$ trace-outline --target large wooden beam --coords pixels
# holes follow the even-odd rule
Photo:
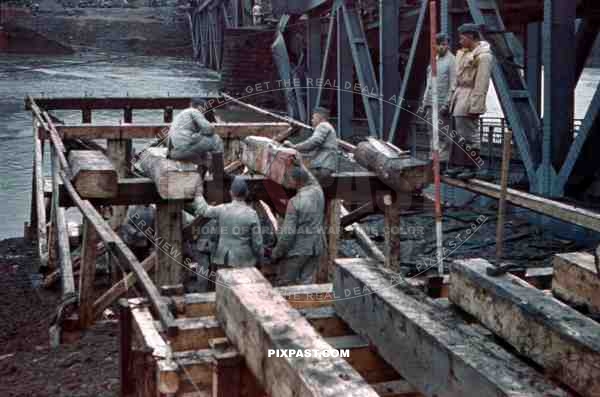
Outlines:
[[[33,162],[35,198],[36,217],[37,225],[36,223],[37,231],[36,235],[37,239],[38,253],[41,267],[46,267],[48,264],[48,247],[46,221],[46,209],[44,197],[44,185],[43,162],[43,150],[42,143],[37,133],[34,133],[34,157]],[[38,131],[35,127],[38,121],[34,119],[34,131]]]
[[[158,204],[156,212],[156,232],[157,238],[152,242],[156,245],[158,265],[154,274],[157,286],[172,285],[183,283],[183,246],[182,231],[183,201],[169,201],[169,202]]]
[[[137,162],[136,166],[143,170],[143,172],[153,180],[160,197],[173,200],[189,198],[193,198],[195,194],[195,189],[200,177],[195,164],[172,160],[166,158],[166,148],[149,148]]]
[[[550,296],[510,274],[497,277],[487,276],[486,269],[494,267],[484,259],[456,260],[451,266],[449,299],[454,303],[475,317],[484,325],[509,343],[520,353],[530,358],[547,370],[550,375],[568,385],[583,396],[600,396],[600,368],[597,364],[600,360],[600,325]]]
[[[147,124],[91,125],[69,125],[57,126],[57,130],[64,139],[148,139],[166,137],[169,131],[170,123],[160,123],[158,124]],[[226,123],[212,123],[216,133],[224,139],[238,139],[253,135],[274,138],[281,134],[289,133],[290,124],[283,122],[228,122]]]
[[[553,261],[553,269],[552,290],[554,295],[570,304],[596,315],[600,315],[600,276],[597,271],[595,264],[594,256],[588,253],[578,252],[555,255]]]
[[[584,227],[588,229],[600,232],[600,214],[595,212],[528,193],[508,188],[506,198],[508,203],[563,221]],[[446,177],[442,177],[442,182],[452,186],[461,188],[476,193],[482,194],[496,199],[500,199],[500,187],[494,184],[474,179],[467,181],[463,181]]]
[[[352,329],[368,339],[382,357],[389,363],[411,384],[427,397],[486,396],[567,396],[561,390],[548,382],[534,370],[501,348],[490,340],[475,332],[458,316],[451,311],[429,302],[427,298],[405,284],[395,285],[400,282],[395,275],[378,268],[375,262],[362,259],[338,259],[334,284],[334,306],[337,314],[350,325]]]
[[[281,397],[292,396],[378,396],[375,392],[351,366],[341,358],[290,357],[267,357],[268,349],[328,349],[332,348],[297,311],[293,310],[283,297],[275,291],[256,268],[219,270],[221,282],[217,284],[217,317],[224,326],[225,333],[245,358],[248,366],[270,395]]]
[[[118,191],[118,174],[115,168],[108,158],[101,151],[81,150],[74,150],[69,153],[69,162],[72,172],[72,181],[75,187],[80,194],[85,197],[96,198],[106,198],[116,196]]]
[[[183,109],[189,107],[191,98],[189,97],[91,97],[64,97],[60,98],[32,98],[41,108],[48,110],[67,110],[94,109],[114,110],[127,108],[136,109],[163,109],[167,107],[171,107],[175,109]],[[31,100],[27,97],[25,104],[27,110],[31,110]]]

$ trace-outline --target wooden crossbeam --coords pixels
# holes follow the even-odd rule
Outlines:
[[[216,288],[217,302],[217,317],[223,325],[227,336],[245,358],[247,365],[264,387],[268,394],[282,397],[298,395],[307,396],[378,396],[375,392],[351,366],[341,358],[309,357],[291,359],[286,357],[267,357],[267,349],[331,349],[331,345],[326,342],[298,312],[294,311],[282,296],[274,290],[256,268],[219,270],[222,283],[218,283]]]
[[[554,256],[553,263],[554,270],[552,284],[552,290],[554,295],[570,304],[596,315],[600,315],[600,276],[597,272],[595,264],[594,256],[588,253],[578,252],[559,254]]]
[[[413,289],[399,281],[393,274],[380,269],[375,262],[362,259],[337,259],[334,294],[345,299],[335,299],[334,306],[337,314],[357,332],[368,339],[382,357],[421,393],[429,397],[470,396],[566,396],[566,394],[535,371],[488,339],[472,329],[449,308],[445,309],[430,302],[424,294],[420,295]]]
[[[568,385],[583,396],[595,396],[600,394],[600,368],[597,364],[600,360],[600,325],[550,296],[510,274],[497,277],[487,276],[486,269],[494,267],[484,259],[456,260],[451,267],[451,279],[449,299],[464,310],[474,316],[484,325],[509,343],[520,353],[530,358],[547,370],[548,374]]]
[[[118,173],[114,166],[106,156],[101,151],[85,150],[72,150],[69,154],[68,158],[71,169],[72,182],[77,190],[82,196],[92,198],[108,198],[116,196],[118,192]]]
[[[189,107],[191,98],[189,97],[92,97],[64,97],[62,98],[32,98],[41,108],[48,110],[70,110],[93,109],[102,110],[131,108],[132,109],[163,109],[169,107],[176,109],[183,109]],[[26,110],[31,110],[31,96],[25,100]],[[206,99],[211,99],[211,97],[206,97]]]
[[[56,127],[59,133],[64,139],[142,139],[163,138],[167,136],[169,131],[170,123],[161,123],[157,124],[149,124],[89,125],[84,124],[78,125],[65,125]],[[253,135],[273,138],[283,134],[289,135],[290,124],[283,122],[228,122],[226,123],[212,123],[216,133],[224,139],[238,139]]]

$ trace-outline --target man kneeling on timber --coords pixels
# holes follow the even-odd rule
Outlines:
[[[203,103],[201,98],[192,98],[189,108],[185,109],[178,114],[174,119],[169,130],[169,148],[168,157],[175,160],[189,161],[197,163],[204,161],[206,154],[212,152],[223,152],[223,143],[221,138],[215,133],[214,128],[199,109]]]
[[[312,123],[314,131],[310,138],[295,145],[289,141],[285,141],[284,145],[295,149],[308,159],[308,169],[321,183],[337,171],[337,153],[338,149],[336,132],[333,126],[329,122],[329,111],[322,107],[316,107],[312,116]]]
[[[262,264],[264,255],[263,242],[259,219],[256,211],[246,203],[248,191],[247,184],[240,176],[234,178],[230,188],[230,194],[233,202],[216,206],[209,206],[203,196],[201,189],[197,189],[193,205],[194,216],[202,216],[208,218],[217,218],[219,225],[219,240],[216,251],[211,262],[211,275],[221,268],[242,267],[250,267]]]
[[[273,250],[272,260],[278,262],[278,285],[295,284],[308,284],[312,283],[319,259],[326,245],[323,228],[325,200],[323,190],[304,167],[294,167],[293,176],[299,183],[297,194],[288,201],[284,222],[278,233],[277,243]]]

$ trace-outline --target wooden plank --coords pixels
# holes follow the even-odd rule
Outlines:
[[[109,139],[107,142],[107,154],[108,158],[113,165],[119,178],[127,178],[129,175],[129,171],[131,164],[132,145],[131,140],[121,140]],[[113,206],[112,210],[113,214],[110,220],[110,224],[113,229],[115,229],[120,226],[125,218],[127,210],[127,206]]]
[[[119,302],[119,363],[120,385],[120,397],[126,397],[134,392],[134,383],[132,375],[132,367],[133,363],[132,350],[132,336],[133,332],[132,317],[132,313],[127,300],[122,298]]]
[[[482,396],[565,396],[567,395],[535,371],[491,341],[471,330],[462,319],[449,310],[431,303],[424,294],[420,294],[412,287],[398,283],[393,274],[382,269],[373,260],[355,259],[337,259],[334,295],[344,297],[333,302],[337,314],[376,348],[378,353],[421,393],[428,397]]]
[[[385,206],[384,213],[384,224],[385,246],[385,267],[394,271],[400,271],[401,256],[401,245],[400,241],[401,237],[400,232],[400,211],[396,204],[392,202],[392,198],[390,194],[383,197]]]
[[[115,197],[118,192],[118,174],[116,169],[107,157],[101,151],[81,150],[72,150],[69,154],[69,161],[72,171],[72,181],[75,187],[80,194],[85,197],[95,197],[100,198]]]
[[[560,220],[592,230],[596,231],[600,231],[600,214],[592,211],[538,196],[532,194],[508,188],[506,199],[508,203]],[[442,177],[442,182],[473,192],[485,195],[499,200],[500,194],[500,189],[498,185],[474,179],[467,181],[462,181],[446,177]]]
[[[152,314],[147,306],[143,304],[139,304],[130,299],[129,303],[133,320],[133,331],[136,336],[136,340],[141,347],[149,349],[153,357],[158,358],[166,358],[169,353],[169,348],[165,340],[160,334],[156,328]]]
[[[62,283],[62,293],[63,297],[70,295],[75,293],[75,285],[69,243],[69,239],[65,215],[65,209],[58,207],[57,209],[56,216],[58,244],[58,250],[60,266],[60,271]]]
[[[102,125],[97,124],[91,125],[69,125],[57,126],[58,133],[65,139],[147,139],[164,137],[168,134],[170,123],[160,123],[158,124],[136,124]],[[250,136],[260,136],[273,138],[287,133],[289,136],[289,124],[284,122],[228,122],[226,123],[212,123],[216,133],[225,140],[230,139],[238,139]]]
[[[327,202],[325,229],[327,242],[327,250],[321,257],[319,260],[319,266],[316,275],[316,282],[321,283],[330,282],[333,277],[334,263],[338,253],[338,244],[340,233],[340,223],[341,201],[342,200],[334,199]]]
[[[123,109],[128,107],[134,109],[162,109],[166,107],[171,107],[177,109],[183,109],[189,107],[191,98],[189,97],[63,97],[61,98],[31,98],[42,108],[48,110],[79,110],[85,108],[101,110],[114,110]],[[29,98],[25,101],[26,110],[31,110],[31,102]],[[211,99],[209,96],[205,99]]]
[[[333,297],[332,292],[332,284],[312,284],[310,285],[301,285],[278,287],[276,289],[296,310],[322,307],[331,305]],[[215,315],[215,301],[216,297],[214,292],[208,292],[206,293],[193,293],[187,294],[182,297],[175,297],[171,298],[180,313],[188,317],[197,317]]]
[[[59,198],[58,193],[52,195],[50,203],[50,221],[48,239],[48,267],[55,270],[58,266],[58,243],[56,215],[56,211],[58,207]],[[60,165],[57,158],[56,151],[51,149],[51,170],[52,192],[58,192],[58,183],[59,179]]]
[[[182,231],[183,201],[168,201],[170,202],[157,204],[156,209],[156,235],[158,236],[153,242],[157,247],[157,268],[154,273],[154,277],[157,286],[170,285],[179,284],[183,282],[183,244]]]
[[[88,219],[84,219],[82,249],[79,285],[79,317],[82,328],[86,328],[92,324],[94,320],[93,306],[94,298],[94,283],[96,270],[97,250],[97,246],[99,238],[94,226]]]
[[[194,164],[177,161],[166,158],[166,148],[150,148],[142,154],[136,165],[143,170],[144,174],[150,177],[154,182],[157,190],[161,198],[175,200],[190,198],[194,196],[196,187],[200,177]]]
[[[176,336],[169,339],[172,351],[180,351],[204,349],[209,347],[209,340],[225,336],[224,332],[219,323],[214,316],[207,316],[205,317],[176,319],[174,324],[178,327],[178,332]],[[155,323],[158,330],[162,329],[159,323]]]
[[[558,254],[554,256],[553,262],[554,270],[552,284],[552,291],[557,297],[571,305],[575,306],[595,315],[600,315],[600,276],[597,272],[594,257],[592,254],[581,252],[574,252],[572,253]]]
[[[256,268],[219,270],[219,276],[223,282],[217,284],[216,290],[217,302],[217,317],[224,326],[226,335],[236,346],[245,359],[248,366],[263,386],[268,394],[279,397],[294,396],[378,396],[375,392],[347,362],[340,358],[295,357],[267,357],[267,349],[331,349],[331,345],[327,343],[297,311],[293,310],[283,297],[275,291]]]
[[[137,282],[137,279],[134,272],[130,272],[125,277],[115,284],[101,296],[94,301],[93,308],[94,317],[98,318],[101,316],[105,309],[122,296]],[[154,252],[142,261],[141,265],[147,273],[149,272],[155,267],[157,258],[156,252]]]
[[[214,354],[212,350],[206,349],[201,350],[180,352],[175,352],[167,358],[157,361],[157,376],[158,392],[162,395],[181,395],[186,392],[206,392],[209,397],[212,385]],[[186,387],[186,384],[193,384],[193,387]]]
[[[340,227],[344,228],[354,223],[358,222],[365,217],[375,212],[374,206],[372,202],[367,202],[356,209],[347,213],[345,216],[341,217],[340,222]]]
[[[509,274],[498,277],[491,277],[486,274],[486,269],[494,267],[484,259],[456,260],[451,268],[450,300],[475,317],[484,325],[509,343],[520,353],[530,358],[544,368],[549,375],[568,385],[583,396],[595,396],[600,394],[600,368],[596,364],[600,359],[600,325],[571,308],[514,276]]]
[[[37,240],[38,254],[41,267],[46,267],[48,264],[48,250],[46,224],[46,213],[44,197],[44,185],[43,162],[43,154],[42,143],[37,133],[34,136],[34,158],[33,163],[35,187],[35,204],[37,217]],[[34,120],[34,130],[36,130],[35,125],[38,122]]]
[[[378,261],[384,263],[386,262],[386,258],[383,253],[370,238],[364,229],[358,223],[354,223],[347,227],[353,232],[358,241],[360,245],[365,251],[369,256]],[[348,210],[343,206],[341,208],[341,216],[343,217],[349,214]]]

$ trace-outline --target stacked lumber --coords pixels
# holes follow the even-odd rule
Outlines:
[[[242,142],[242,156],[241,161],[245,165],[253,172],[264,175],[269,179],[289,189],[297,189],[297,182],[292,178],[291,171],[300,164],[300,155],[295,149],[287,148],[280,145],[274,140],[263,137],[251,136],[246,138]]]

